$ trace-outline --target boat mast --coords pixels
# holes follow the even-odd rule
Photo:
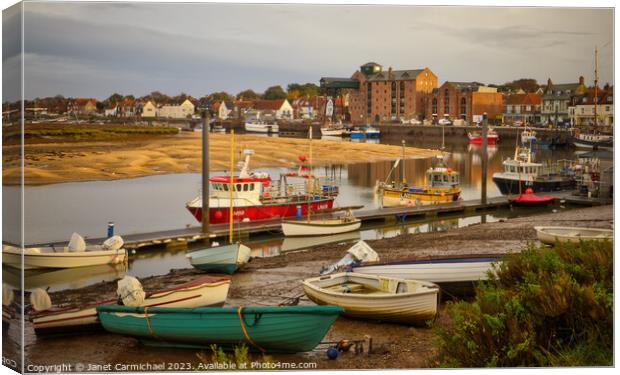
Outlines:
[[[312,150],[312,125],[309,128],[309,163],[310,169],[309,178],[309,182],[308,186],[312,191],[306,192],[308,197],[307,216],[307,221],[310,222],[311,210],[311,196],[314,192],[314,186],[315,182],[313,173],[312,162],[313,153]]]
[[[596,135],[597,125],[597,120],[598,122],[597,113],[598,91],[598,58],[597,54],[598,54],[597,48],[595,45],[595,67],[594,88],[594,132]]]
[[[405,172],[405,140],[402,140],[402,163],[401,170],[402,176],[401,176],[403,188],[406,183]]]
[[[231,129],[230,157],[230,173],[229,196],[229,241],[232,245],[233,241],[233,209],[234,203],[233,196],[234,182],[233,184],[234,174],[234,129]]]

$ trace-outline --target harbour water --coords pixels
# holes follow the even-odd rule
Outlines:
[[[128,234],[180,228],[199,225],[185,208],[185,203],[198,194],[201,182],[200,174],[165,175],[123,180],[69,183],[25,187],[25,240],[27,244],[68,240],[72,232],[77,232],[86,237],[101,237],[106,235],[108,222],[115,222],[115,234]],[[190,267],[183,250],[145,249],[131,255],[128,268],[107,266],[94,269],[53,271],[27,275],[27,287],[49,287],[53,290],[72,289],[105,280],[112,280],[126,273],[139,277],[164,274],[171,269]],[[284,239],[275,233],[254,237],[248,245],[253,249],[253,256],[274,256],[287,251],[298,251],[320,244],[393,237],[405,233],[420,233],[466,226],[485,221],[493,221],[520,213],[498,211],[492,215],[445,218],[431,222],[420,221],[385,227],[363,227],[361,231],[331,238],[311,239]],[[378,207],[379,202],[373,191],[377,180],[402,179],[399,167],[388,177],[393,165],[392,160],[383,162],[355,164],[328,168],[319,167],[314,171],[319,175],[334,175],[340,187],[340,194],[335,202],[336,206],[363,205],[367,208]],[[447,165],[460,172],[462,196],[465,200],[478,198],[481,182],[480,164],[481,160],[480,146],[458,145],[446,150],[449,154],[446,158]],[[502,169],[501,162],[507,157],[513,157],[514,145],[498,145],[489,149],[489,170],[487,182],[489,197],[501,195],[492,181],[492,174]],[[430,159],[415,159],[404,162],[405,177],[410,185],[424,185],[424,172],[435,162]],[[554,151],[542,150],[536,156],[538,160],[552,160],[575,158],[571,150]],[[285,168],[261,168],[274,176],[290,170]],[[414,144],[409,145],[428,148],[439,148],[434,144]],[[386,140],[398,145],[401,140]],[[4,276],[9,280],[16,278],[9,274]],[[213,176],[226,172],[212,172]],[[9,191],[16,187],[3,187]],[[9,205],[15,202],[2,202]]]

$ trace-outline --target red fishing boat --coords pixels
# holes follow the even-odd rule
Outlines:
[[[509,199],[509,201],[511,204],[523,206],[541,206],[549,204],[553,202],[555,198],[551,196],[545,195],[535,195],[533,189],[527,188],[524,193],[517,196],[517,197]]]
[[[482,132],[480,131],[475,131],[473,132],[468,132],[469,143],[472,144],[482,144],[483,137],[482,136]],[[492,145],[496,144],[499,140],[499,137],[497,133],[493,129],[489,129],[487,135],[487,144]]]
[[[249,167],[252,150],[245,150],[246,157],[244,164],[238,176],[234,176],[232,181],[233,193],[233,221],[240,222],[273,219],[307,215],[309,206],[315,212],[333,208],[333,203],[338,194],[338,186],[326,184],[321,184],[319,179],[309,172],[303,164],[307,159],[303,156],[298,157],[302,163],[298,171],[281,174],[279,179],[275,181],[266,173],[250,171]],[[210,178],[209,222],[213,224],[229,223],[231,176],[215,176]],[[186,204],[187,209],[198,221],[202,221],[202,198],[200,195]]]

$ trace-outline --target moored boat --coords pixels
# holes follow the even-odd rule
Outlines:
[[[248,247],[239,243],[234,243],[228,245],[216,246],[190,252],[185,255],[189,259],[192,266],[198,269],[209,272],[214,272],[232,274],[248,262],[251,254],[251,249]]]
[[[227,277],[219,277],[203,276],[192,281],[147,295],[141,306],[150,307],[167,307],[188,308],[212,306],[222,306],[226,300],[231,280]],[[86,330],[99,329],[100,325],[97,315],[96,306],[103,304],[115,304],[117,300],[107,300],[82,306],[63,308],[54,308],[30,314],[30,319],[34,324],[35,333],[40,334],[65,333],[77,334]]]
[[[245,122],[244,126],[245,130],[249,132],[268,133],[279,133],[279,125],[275,123],[268,123],[261,121],[257,120],[255,121],[249,121]]]
[[[570,173],[570,168],[565,168],[557,163],[553,165],[545,165],[538,163],[532,161],[531,149],[527,147],[516,147],[514,159],[509,158],[503,161],[504,171],[493,173],[493,180],[502,194],[519,194],[528,188],[532,188],[535,192],[548,192],[569,189],[575,186],[574,176]]]
[[[586,241],[613,241],[613,230],[596,228],[580,227],[547,226],[537,226],[533,228],[537,231],[537,238],[543,243],[551,245],[556,242],[565,243],[569,242],[574,243],[578,243],[583,240]]]
[[[601,149],[613,149],[613,136],[609,135],[599,134],[592,134],[582,133],[572,138],[571,141],[574,146],[578,148]]]
[[[521,142],[524,146],[525,145],[529,143],[536,143],[537,139],[536,134],[536,132],[532,130],[528,130],[527,127],[521,134]]]
[[[380,134],[381,134],[380,130],[375,127],[371,125],[369,125],[363,128],[366,138],[371,139],[376,139],[380,138]]]
[[[333,208],[333,203],[338,194],[338,187],[330,184],[320,184],[319,179],[312,176],[301,166],[298,171],[281,174],[279,181],[273,181],[267,173],[251,171],[249,166],[252,150],[246,150],[246,156],[244,164],[238,176],[232,177],[233,195],[233,217],[235,222],[263,220],[292,217],[300,214],[305,215],[309,208],[315,211]],[[210,178],[209,223],[220,224],[229,222],[230,205],[229,188],[231,180],[231,176],[215,176]],[[200,195],[185,205],[198,222],[202,222],[202,198]],[[312,201],[306,198],[311,192],[313,196]],[[306,184],[311,178],[315,180],[313,184]],[[303,184],[296,183],[295,180],[303,180]]]
[[[350,209],[344,216],[333,218],[318,218],[312,219],[308,218],[292,220],[282,220],[282,228],[284,235],[288,237],[293,236],[326,236],[354,231],[359,229],[361,225],[361,220],[356,218]]]
[[[338,305],[344,309],[343,315],[359,318],[389,321],[407,324],[422,324],[436,316],[439,302],[439,287],[435,284],[428,282],[416,280],[409,280],[345,272],[307,279],[303,281],[304,291],[308,298],[318,304]]]
[[[473,132],[468,132],[468,137],[470,145],[471,144],[482,144],[483,140],[482,133],[481,131],[475,131]],[[492,145],[496,144],[499,140],[499,136],[495,130],[490,128],[489,127],[487,134],[487,144]]]
[[[152,346],[198,348],[208,348],[213,344],[227,348],[246,343],[250,349],[266,352],[285,352],[289,353],[310,351],[318,345],[343,309],[336,306],[236,307],[183,309],[177,308],[138,308],[109,305],[97,306],[98,315],[104,328],[109,332],[137,337],[143,344]]]
[[[542,206],[550,204],[556,199],[552,196],[546,195],[536,195],[531,188],[527,188],[524,193],[519,195],[515,197],[509,198],[509,202],[514,205],[523,206]]]
[[[350,135],[351,139],[363,139],[365,136],[365,131],[357,127],[352,130],[351,129]]]
[[[9,245],[3,245],[2,258],[3,264],[16,268],[22,268],[22,255],[23,257],[23,269],[46,269],[70,268],[90,266],[106,264],[116,264],[124,262],[127,254],[124,248],[106,250],[100,246],[90,246],[84,251],[71,251],[66,247],[61,248],[51,247],[37,247],[21,248]]]
[[[384,207],[399,206],[424,205],[453,202],[459,199],[461,191],[459,184],[459,172],[447,167],[443,164],[443,158],[438,156],[439,164],[427,170],[425,176],[426,184],[422,187],[416,187],[408,186],[404,180],[400,183],[394,183],[380,182],[378,185],[378,190],[382,198],[382,203]]]

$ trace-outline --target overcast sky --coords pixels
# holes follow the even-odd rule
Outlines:
[[[216,91],[226,91],[234,95],[247,87],[261,92],[270,85],[312,82],[317,84],[321,76],[349,76],[364,63],[373,61],[394,69],[412,69],[428,67],[438,75],[440,84],[447,80],[498,83],[528,77],[545,83],[549,76],[555,83],[576,82],[582,74],[591,85],[593,78],[595,44],[599,46],[599,73],[601,82],[612,82],[613,56],[613,11],[607,9],[509,8],[386,6],[238,5],[232,4],[64,3],[25,3],[25,98],[56,95],[104,98],[115,92],[140,96],[157,89],[172,96],[184,92],[198,97]],[[18,61],[16,44],[7,43],[6,31],[11,27],[10,12],[5,11],[3,18],[5,34],[3,39],[4,99],[11,99],[10,86],[17,78],[6,69],[15,69]]]

